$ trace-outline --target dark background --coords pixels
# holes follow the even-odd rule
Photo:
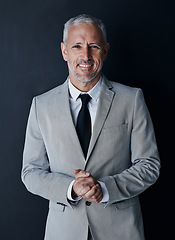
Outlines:
[[[161,175],[158,182],[141,195],[141,199],[146,239],[151,240],[158,240],[160,235],[163,239],[171,239],[174,234],[173,224],[174,210],[173,198],[174,194],[173,168],[174,164],[173,146],[174,112],[175,46],[175,14],[174,1],[162,0],[90,0],[86,1],[58,0],[0,0],[0,136],[0,152],[1,156],[0,163],[0,240],[43,240],[48,202],[40,197],[30,194],[23,185],[20,178],[25,131],[31,101],[34,96],[42,93],[54,87],[63,82],[67,76],[67,65],[62,59],[60,48],[62,37],[63,24],[71,17],[84,12],[102,19],[106,26],[108,35],[108,39],[111,45],[110,52],[103,69],[104,74],[111,80],[143,89],[146,101],[151,114],[155,129],[162,164]]]

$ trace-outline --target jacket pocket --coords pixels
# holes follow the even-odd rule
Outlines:
[[[134,197],[134,198],[129,199],[114,203],[115,204],[115,208],[118,210],[121,210],[127,208],[136,204],[139,203],[138,197]]]
[[[102,132],[106,135],[110,134],[111,135],[115,135],[120,132],[125,131],[126,131],[128,127],[128,123],[123,123],[125,124],[122,124],[118,126],[104,126],[104,129],[103,127]]]
[[[106,130],[108,129],[111,130],[109,129],[114,130],[122,130],[123,128],[127,128],[128,127],[128,123],[126,121],[125,123],[118,125],[112,126],[104,125],[103,129]]]
[[[50,200],[49,207],[50,209],[55,210],[60,212],[64,212],[65,210],[66,205],[63,204],[58,202],[59,203],[51,202]]]

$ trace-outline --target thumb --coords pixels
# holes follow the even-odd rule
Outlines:
[[[74,169],[74,173],[76,176],[75,177],[77,178],[81,177],[81,178],[85,177],[89,177],[90,175],[90,173],[80,169],[76,169],[75,171]]]
[[[74,172],[75,175],[79,173],[81,170],[82,169],[75,169]]]

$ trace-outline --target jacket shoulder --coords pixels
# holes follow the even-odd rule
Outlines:
[[[49,101],[47,100],[51,99],[56,96],[59,96],[59,92],[60,93],[68,88],[66,88],[67,86],[67,81],[64,82],[64,83],[46,92],[36,96],[35,98],[39,101]]]
[[[106,78],[104,78],[104,80],[109,89],[115,93],[115,96],[119,96],[121,97],[119,98],[124,100],[124,102],[128,102],[129,104],[130,100],[132,103],[133,99],[135,101],[136,96],[139,95],[143,96],[143,93],[141,89],[139,88],[131,87],[117,82],[111,81],[110,81]]]
[[[111,81],[109,81],[110,85],[112,86],[112,90],[117,93],[126,94],[130,95],[131,93],[131,95],[134,94],[135,96],[136,92],[137,92],[142,89],[139,89],[141,88],[131,87],[117,82]]]
[[[141,89],[139,88],[131,87],[117,82],[111,81],[110,81],[106,79],[108,81],[105,81],[109,89],[115,93],[115,95],[114,99],[117,99],[117,102],[120,99],[121,103],[124,104],[124,103],[128,105],[128,106],[135,105],[135,101],[139,100],[144,101],[144,95]],[[117,97],[121,97],[119,98]]]

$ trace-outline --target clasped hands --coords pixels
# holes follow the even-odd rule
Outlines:
[[[74,170],[75,178],[75,180],[72,189],[72,197],[75,198],[79,196],[85,199],[86,201],[91,202],[98,203],[102,200],[103,196],[103,192],[101,186],[93,177],[90,173],[80,169],[76,170]]]

